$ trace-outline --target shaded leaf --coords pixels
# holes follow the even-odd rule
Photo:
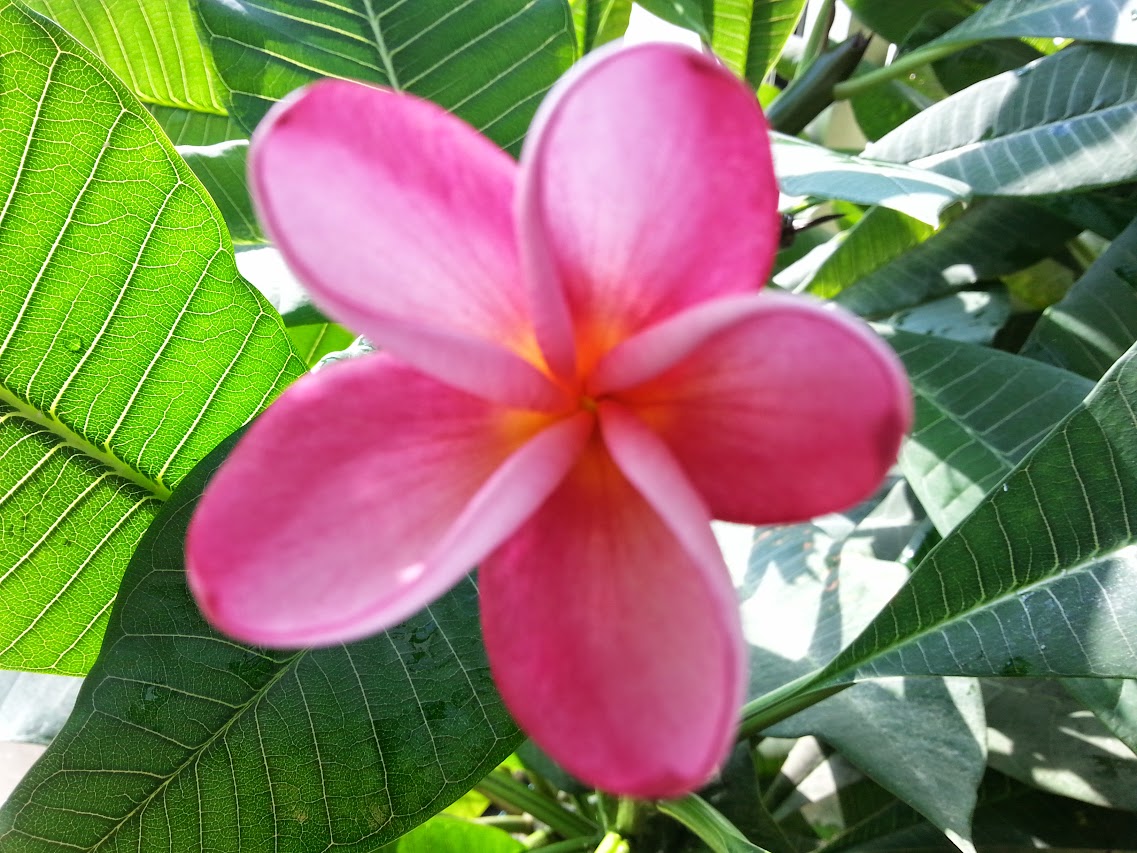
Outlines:
[[[632,0],[569,0],[573,18],[579,53],[583,55],[604,44],[622,37],[627,29],[633,4]]]
[[[82,681],[77,678],[36,673],[0,672],[0,742],[46,744],[54,738],[70,714]]]
[[[1052,253],[1077,234],[1079,229],[1067,221],[1020,200],[993,199],[976,203],[934,235],[889,263],[878,268],[838,294],[834,301],[863,316],[879,318],[986,280],[991,280],[1025,268]]]
[[[454,112],[507,149],[517,148],[542,96],[573,61],[576,51],[575,28],[566,0],[484,0],[456,4],[448,0],[346,0],[342,4],[313,3],[302,0],[195,0],[197,11],[225,83],[231,90],[232,112],[246,129],[252,129],[273,103],[300,86],[320,77],[340,77],[377,83],[425,97]]]
[[[1137,178],[1137,150],[1129,143],[1137,132],[1137,50],[1127,46],[1077,45],[1022,68],[984,81],[932,106],[866,149],[865,156],[922,167],[967,183],[977,195],[1037,195],[1110,185]]]
[[[974,510],[988,493],[1070,412],[1074,410],[1093,386],[1080,376],[1019,356],[930,336],[895,331],[887,337],[906,367],[914,394],[916,417],[912,433],[904,443],[900,457],[900,467],[941,534],[946,535]]]
[[[847,515],[826,516],[811,523],[758,529],[746,574],[739,581],[744,632],[751,647],[751,697],[764,695],[827,664],[854,638],[908,579],[907,569],[896,561],[919,525],[920,517],[905,483],[898,483],[882,501],[872,501]],[[972,679],[895,679],[859,683],[764,731],[779,738],[813,735],[829,743],[883,787],[915,807],[966,849],[976,789],[985,767],[982,696]]]
[[[165,507],[132,558],[99,658],[81,690],[74,715],[0,813],[0,848],[35,853],[66,848],[207,850],[237,853],[269,847],[283,853],[335,848],[362,853],[392,840],[445,807],[509,755],[521,738],[493,687],[480,638],[475,583],[469,579],[420,614],[384,634],[357,643],[318,650],[270,651],[241,645],[214,631],[201,617],[186,586],[183,549],[185,529],[202,490],[234,442],[229,440],[199,465]],[[121,749],[125,732],[132,746]]]
[[[0,4],[0,126],[6,130],[0,138],[0,263],[6,274],[0,293],[0,503],[0,667],[82,674],[93,662],[120,577],[138,540],[163,501],[201,457],[260,410],[303,369],[272,311],[236,272],[230,240],[207,194],[141,105],[91,54],[51,23],[7,1]]]
[[[909,582],[854,643],[830,665],[819,680],[904,674],[1133,677],[1137,675],[1137,549],[1132,547],[1137,518],[1137,349],[1130,349],[1083,402],[1044,439],[973,512],[920,563]]]
[[[1133,221],[1074,285],[1062,300],[1046,309],[1021,350],[1023,354],[1064,368],[1095,380],[1100,378],[1125,352],[1137,338],[1137,220]]]
[[[1108,729],[1056,682],[1030,679],[988,679],[983,686],[987,709],[989,757],[992,768],[1035,787],[1100,806],[1137,811],[1137,755],[1110,734]]]
[[[1008,320],[1011,313],[1010,298],[1005,289],[993,288],[986,291],[961,291],[900,312],[885,320],[885,324],[899,331],[915,333],[926,336],[934,336],[957,342],[988,345]]]

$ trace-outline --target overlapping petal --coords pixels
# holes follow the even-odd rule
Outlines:
[[[348,81],[325,80],[306,87],[276,107],[256,133],[251,151],[250,178],[260,217],[287,260],[323,310],[400,357],[448,383],[516,405],[550,408],[560,401],[543,375],[521,280],[512,214],[516,164],[503,152],[463,122],[428,101]],[[494,384],[484,382],[486,366],[493,370]]]
[[[793,522],[846,507],[872,494],[895,459],[901,438],[911,423],[911,402],[903,369],[893,352],[862,323],[852,316],[803,298],[765,292],[717,312],[711,305],[626,343],[627,351],[611,353],[608,379],[638,377],[682,353],[682,358],[649,381],[615,394],[665,441],[718,519],[754,524]]]
[[[777,192],[765,122],[749,89],[712,57],[672,45],[648,44],[615,52],[600,51],[583,60],[563,78],[540,109],[523,150],[518,195],[518,226],[538,337],[550,365],[561,375],[570,374],[574,351],[584,374],[600,355],[618,341],[682,309],[712,297],[759,288],[766,281],[779,233],[776,210]]]
[[[384,355],[372,355],[305,378],[287,390],[253,426],[210,483],[193,518],[186,542],[190,586],[208,619],[231,635],[260,645],[292,647],[342,642],[378,632],[407,618],[447,590],[526,519],[558,485],[592,432],[591,414],[554,422],[528,414],[519,414],[443,384]]]
[[[641,797],[677,796],[703,783],[722,761],[731,743],[743,683],[744,653],[733,594],[724,563],[711,535],[705,507],[657,443],[603,408],[604,441],[594,441],[558,490],[526,524],[482,564],[479,579],[484,637],[496,684],[520,725],[570,772],[603,789]],[[611,445],[631,471],[628,477],[606,448]],[[653,492],[651,501],[640,494],[640,485]]]

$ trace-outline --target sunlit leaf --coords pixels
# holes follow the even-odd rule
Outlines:
[[[52,24],[9,2],[0,3],[0,195],[0,265],[6,273],[0,289],[0,572],[0,667],[82,674],[94,659],[120,577],[140,536],[170,491],[217,442],[258,413],[302,368],[270,307],[238,276],[228,236],[205,191],[141,105],[91,54]]]
[[[1078,45],[1022,68],[985,80],[929,108],[867,148],[866,156],[922,167],[968,183],[977,195],[1036,195],[1109,185],[1137,178],[1137,149],[1130,143],[1137,131],[1137,48],[1118,45]]]
[[[936,40],[932,44],[948,44],[981,40],[1032,37],[1065,38],[1092,41],[1137,44],[1137,21],[1130,0],[1048,0],[1024,3],[1020,0],[991,0],[960,24]]]

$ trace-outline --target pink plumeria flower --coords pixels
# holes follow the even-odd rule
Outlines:
[[[593,56],[576,65],[541,106],[518,164],[466,124],[420,98],[336,79],[314,83],[275,108],[252,141],[251,182],[262,222],[326,313],[377,342],[384,351],[302,378],[258,419],[207,488],[191,524],[187,546],[190,585],[208,618],[228,635],[268,647],[345,643],[387,629],[428,605],[478,565],[483,636],[496,685],[521,727],[566,769],[601,789],[646,798],[677,796],[704,783],[729,752],[746,681],[746,651],[732,585],[709,524],[713,518],[753,524],[797,521],[854,504],[878,487],[910,422],[910,397],[893,353],[855,318],[805,299],[757,292],[769,274],[780,231],[767,127],[751,92],[712,58],[678,46],[653,44]]]

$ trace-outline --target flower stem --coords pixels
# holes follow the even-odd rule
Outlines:
[[[942,59],[977,43],[977,41],[962,41],[939,45],[932,44],[903,55],[887,66],[866,73],[839,83],[833,89],[834,98],[840,100],[852,98],[880,84],[908,74],[928,64]]]
[[[543,796],[505,773],[495,771],[488,774],[476,788],[492,800],[514,806],[536,818],[567,838],[582,836],[596,836],[600,828],[582,815],[565,809],[560,803]]]
[[[829,37],[835,15],[836,0],[822,0],[818,14],[805,44],[795,77],[801,76],[806,70],[821,54],[828,43]]]
[[[603,838],[595,849],[595,853],[630,853],[630,848],[627,841],[622,838],[617,832],[608,832]]]

